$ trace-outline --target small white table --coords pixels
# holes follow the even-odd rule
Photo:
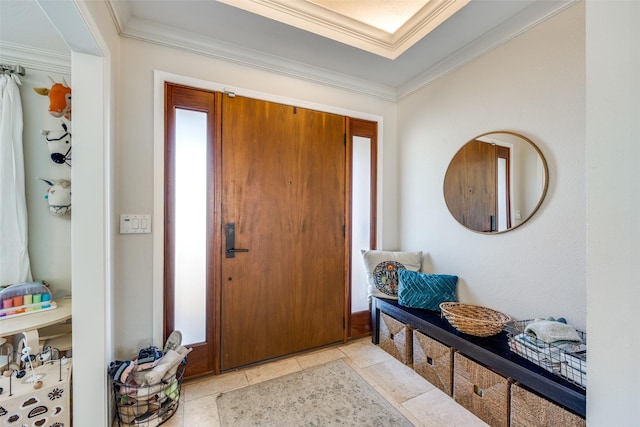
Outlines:
[[[72,299],[69,297],[54,301],[58,307],[52,309],[44,310],[16,316],[0,318],[0,338],[5,337],[11,344],[11,340],[9,337],[26,331],[30,331],[65,322],[72,317]],[[57,345],[60,350],[67,350],[71,348],[71,342],[70,344],[71,335],[69,334],[64,337],[59,337],[55,343],[50,343],[51,346]],[[8,364],[9,360],[9,356],[5,354],[0,354],[0,370]]]
[[[58,308],[36,312],[13,317],[4,318],[0,318],[0,337],[4,337],[14,335],[22,332],[41,328],[55,324],[64,322],[72,317],[72,298],[63,298],[59,300],[55,300]]]

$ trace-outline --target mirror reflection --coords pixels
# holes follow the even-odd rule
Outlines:
[[[444,183],[444,195],[448,209],[458,222],[473,231],[485,233],[499,233],[508,231],[521,225],[531,218],[541,204],[548,188],[548,171],[545,159],[538,147],[529,139],[519,134],[507,131],[497,131],[479,135],[468,142],[456,153],[447,170]]]

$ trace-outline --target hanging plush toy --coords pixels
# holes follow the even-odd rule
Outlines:
[[[42,130],[41,134],[45,136],[51,159],[55,164],[67,164],[70,168],[71,164],[71,135],[66,124],[63,121],[61,124],[62,130],[57,131],[49,130]]]
[[[56,179],[50,180],[39,178],[41,180],[45,182],[50,186],[45,197],[48,201],[49,209],[50,213],[57,216],[65,216],[71,214],[71,181],[64,179]]]
[[[57,83],[50,77],[52,84],[51,88],[34,88],[35,92],[41,95],[49,97],[50,104],[49,109],[50,114],[55,117],[64,117],[71,122],[71,89],[67,84],[63,77],[63,83]]]

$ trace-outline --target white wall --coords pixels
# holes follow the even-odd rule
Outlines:
[[[638,371],[635,365],[638,343],[633,319],[639,298],[637,286],[639,228],[634,216],[640,206],[633,183],[638,182],[638,98],[638,35],[639,4],[631,2],[588,2],[586,31],[589,59],[585,65],[589,79],[585,78],[584,5],[579,5],[398,103],[400,156],[396,158],[394,106],[332,90],[138,42],[126,41],[122,59],[120,104],[111,106],[119,112],[118,139],[116,212],[148,212],[152,210],[152,72],[153,68],[297,98],[302,94],[309,100],[385,116],[383,173],[385,201],[395,205],[396,161],[402,226],[399,238],[394,237],[397,221],[394,208],[387,207],[381,217],[386,226],[383,237],[389,247],[418,248],[428,251],[427,270],[460,274],[462,298],[496,307],[521,318],[537,315],[539,306],[562,310],[577,325],[585,322],[585,281],[588,289],[590,351],[588,409],[588,423],[593,426],[632,425],[636,420]],[[547,199],[534,219],[516,231],[497,236],[484,236],[466,231],[450,218],[442,197],[442,180],[448,161],[465,141],[484,131],[503,128],[521,132],[538,143],[549,163],[551,182]],[[151,238],[115,236],[117,298],[114,303],[117,343],[121,353],[129,353],[150,336]],[[73,398],[89,421],[94,399],[84,388]],[[503,268],[494,273],[497,256],[504,256]],[[585,81],[589,109],[585,120]],[[97,13],[104,23],[108,16],[104,9]],[[108,164],[110,150],[106,149],[102,160]],[[90,308],[89,300],[83,301],[85,314]],[[103,307],[112,307],[107,295]]]
[[[571,321],[585,316],[585,281],[588,292],[588,328],[590,343],[588,418],[589,426],[632,425],[637,422],[638,344],[635,316],[640,298],[637,282],[640,229],[635,215],[640,209],[635,183],[639,182],[638,158],[639,112],[639,2],[587,2],[586,34],[588,58],[584,67],[584,5],[579,5],[399,103],[400,157],[396,157],[394,106],[350,94],[149,45],[127,40],[120,75],[122,102],[109,106],[120,114],[110,120],[106,134],[120,122],[117,137],[117,204],[110,217],[82,221],[86,227],[115,225],[117,212],[150,212],[152,208],[152,72],[155,68],[299,98],[385,116],[383,177],[386,207],[381,219],[386,224],[383,237],[387,247],[418,248],[428,252],[427,270],[460,274],[463,298],[496,307],[521,318],[535,313],[538,306],[566,308]],[[465,141],[484,131],[507,128],[523,133],[537,142],[549,161],[551,183],[547,199],[534,219],[516,231],[497,236],[484,236],[466,231],[450,218],[442,197],[442,181],[449,159]],[[107,425],[102,409],[106,398],[103,381],[91,384],[94,375],[104,375],[103,351],[110,352],[110,333],[100,330],[100,336],[91,335],[91,328],[109,328],[113,320],[101,310],[115,309],[116,345],[127,355],[150,337],[151,239],[112,236],[116,248],[117,296],[112,305],[106,277],[100,278],[99,294],[91,296],[95,285],[91,280],[73,285],[85,287],[86,300],[74,300],[74,317],[87,325],[74,343],[89,355],[92,349],[101,354],[83,370],[75,369],[74,376],[88,379],[74,389],[75,420],[82,425]],[[117,40],[103,4],[88,2],[114,57],[109,66],[117,67]],[[109,176],[110,147],[92,147],[101,171],[86,171],[86,177],[108,191]],[[395,213],[396,163],[401,195],[401,236],[395,237]],[[75,237],[83,246],[73,251],[96,248],[91,235]],[[495,256],[508,256],[503,269],[494,273],[486,265],[496,267]],[[83,278],[90,278],[90,266],[73,265]],[[93,304],[100,308],[100,319],[92,317]],[[588,108],[585,121],[585,79]]]
[[[106,368],[113,359],[112,239],[112,158],[114,131],[117,124],[113,114],[116,107],[114,100],[117,74],[119,38],[105,4],[101,2],[78,2],[74,0],[44,2],[40,5],[72,49],[73,131],[78,145],[74,145],[74,161],[71,178],[74,183],[73,215],[71,227],[72,250],[73,336],[74,375],[73,386],[73,421],[75,425],[110,426],[112,418],[112,401]]]
[[[463,298],[497,307],[521,318],[536,314],[538,307],[548,307],[550,312],[560,309],[580,327],[585,323],[585,281],[589,288],[590,385],[588,408],[589,426],[634,425],[637,402],[634,384],[638,383],[635,358],[638,348],[632,312],[638,305],[638,289],[628,292],[638,274],[638,226],[634,214],[639,210],[637,194],[632,188],[625,192],[611,191],[621,183],[638,183],[637,154],[638,98],[638,4],[627,2],[625,7],[605,11],[612,3],[588,2],[587,38],[589,46],[589,127],[585,122],[584,5],[579,5],[399,103],[400,157],[396,157],[393,106],[349,94],[141,43],[124,40],[119,111],[119,129],[116,162],[118,212],[149,212],[153,209],[152,189],[152,69],[157,69],[208,80],[311,100],[385,116],[383,177],[387,203],[395,204],[396,169],[402,216],[396,219],[394,208],[386,207],[381,219],[386,225],[383,238],[390,246],[428,250],[427,269],[461,274]],[[549,161],[551,183],[546,202],[532,221],[516,231],[497,236],[484,236],[466,231],[451,219],[442,200],[441,187],[446,165],[459,146],[482,131],[506,128],[524,133],[537,142]],[[150,336],[150,238],[115,236],[117,296],[115,300],[117,345],[120,353],[128,353]],[[495,256],[506,256],[500,272],[492,272]],[[589,265],[586,269],[586,229],[589,225]],[[619,55],[613,68],[608,61],[611,50]],[[585,137],[589,155],[589,171],[585,169]],[[585,179],[589,178],[589,204],[587,211]],[[397,222],[402,224],[400,239],[394,236]],[[615,148],[634,155],[616,157]],[[608,92],[613,78],[616,91]],[[420,154],[424,162],[411,160]]]
[[[544,316],[563,316],[581,330],[586,327],[586,234],[585,131],[585,45],[584,4],[577,4],[507,43],[398,102],[398,134],[401,243],[405,250],[424,250],[427,254],[425,271],[459,275],[459,300],[495,308],[517,319],[526,319]],[[443,195],[443,181],[448,164],[460,147],[480,133],[507,129],[522,134],[537,144],[548,162],[550,184],[544,203],[533,218],[516,230],[498,235],[485,235],[469,231],[457,223],[447,209]]]
[[[640,305],[640,288],[637,281],[640,276],[640,222],[637,217],[640,210],[640,169],[638,165],[640,158],[640,27],[640,2],[587,2],[587,177],[588,197],[587,201],[588,267],[587,271],[589,351],[589,385],[587,406],[588,424],[592,426],[627,426],[638,425],[640,371],[637,366],[640,343],[638,329],[638,309]]]
[[[37,178],[54,179],[70,179],[71,173],[69,166],[57,164],[51,161],[45,137],[40,134],[41,130],[60,130],[63,122],[71,129],[71,123],[65,119],[52,117],[48,112],[49,102],[48,97],[37,94],[32,88],[37,87],[51,87],[49,76],[57,82],[62,82],[63,77],[70,83],[70,75],[59,74],[28,67],[25,76],[20,77],[21,82],[20,91],[22,101],[24,126],[23,139],[28,220],[29,253],[33,280],[46,280],[50,285],[55,298],[71,293],[71,222],[69,216],[60,217],[50,214],[47,202],[44,198],[49,186]]]
[[[31,253],[36,255],[33,271],[35,278],[50,280],[55,293],[72,293],[74,377],[73,386],[73,420],[76,425],[109,426],[113,417],[110,413],[111,397],[106,372],[107,363],[112,360],[112,333],[111,262],[110,211],[111,185],[110,156],[112,132],[116,124],[111,115],[115,107],[111,102],[119,38],[105,4],[101,2],[79,2],[65,0],[40,4],[52,25],[59,30],[71,50],[71,56],[26,47],[13,49],[11,53],[19,59],[8,63],[22,63],[27,69],[27,76],[22,78],[24,85],[21,91],[25,113],[25,146]],[[32,91],[33,86],[49,86],[48,74],[58,81],[63,76],[51,70],[70,69],[74,78],[65,75],[73,90],[73,169],[49,163],[43,136],[39,135],[40,129],[57,129],[60,120],[49,117],[47,99]],[[42,197],[47,186],[35,180],[35,176],[54,178],[70,176],[72,180],[72,220],[52,221]]]
[[[154,70],[236,88],[240,94],[244,90],[290,100],[292,104],[297,101],[347,112],[362,113],[383,117],[383,124],[379,181],[383,187],[379,216],[386,224],[378,237],[384,246],[395,247],[397,243],[395,172],[396,161],[395,142],[395,104],[289,77],[251,69],[238,65],[134,40],[123,39],[121,47],[121,77],[119,81],[118,132],[116,151],[116,212],[133,214],[152,213],[157,202],[153,197],[154,179],[154,143],[162,147],[162,141],[154,141]],[[153,258],[153,235],[118,235],[115,239],[115,317],[116,357],[131,358],[139,348],[152,342],[159,320],[154,321],[152,299],[157,299],[152,282]],[[152,232],[157,233],[162,219],[153,217]]]

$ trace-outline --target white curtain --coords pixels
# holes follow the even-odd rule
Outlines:
[[[21,99],[18,86],[20,79],[14,74],[6,75],[2,74],[0,78],[0,285],[7,285],[31,280],[30,262],[28,252],[27,217],[22,136],[23,132],[23,120]]]

